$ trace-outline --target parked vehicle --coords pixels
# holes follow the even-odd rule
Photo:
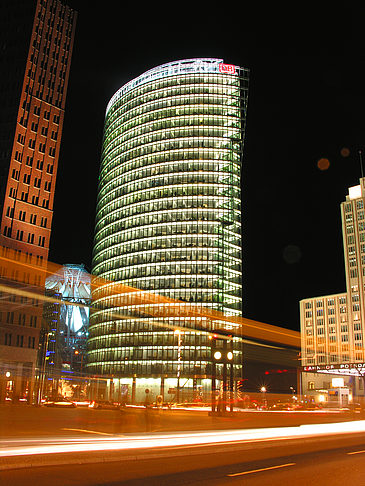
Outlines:
[[[61,400],[52,400],[43,402],[43,404],[41,405],[48,407],[53,407],[72,408],[76,408],[76,406],[77,406],[75,402],[64,399],[59,399]]]
[[[118,410],[121,406],[120,402],[115,402],[103,400],[94,400],[89,404],[89,408],[96,409],[109,409]]]

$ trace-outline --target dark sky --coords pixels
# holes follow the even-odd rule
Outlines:
[[[68,0],[68,4],[79,12],[69,86],[57,184],[51,242],[50,260],[59,263],[83,263],[91,270],[92,247],[98,175],[105,109],[110,98],[122,85],[147,70],[165,62],[196,57],[216,57],[251,70],[244,161],[242,171],[243,267],[244,317],[299,330],[299,299],[345,291],[344,268],[339,206],[346,196],[348,187],[357,184],[361,174],[358,151],[365,148],[365,78],[362,12],[343,7],[337,11],[294,11],[260,8],[255,12],[240,10],[241,3],[216,4],[184,3],[182,8],[173,3],[152,2],[148,8],[138,1],[126,8],[126,2],[110,0],[94,3],[84,0]],[[320,171],[316,162],[322,158],[329,159],[329,169]],[[348,156],[340,155],[345,147]]]

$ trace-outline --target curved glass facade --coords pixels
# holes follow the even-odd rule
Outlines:
[[[192,59],[169,63],[155,68],[123,86],[109,102],[106,113],[97,205],[93,263],[93,273],[112,283],[98,288],[93,294],[94,308],[90,320],[88,348],[88,368],[90,372],[128,376],[150,377],[155,376],[176,377],[179,372],[183,378],[208,376],[211,359],[210,340],[206,334],[187,330],[177,339],[174,327],[211,331],[215,324],[204,318],[165,317],[162,303],[160,316],[143,321],[134,320],[132,314],[138,315],[138,306],[123,306],[123,318],[116,317],[122,296],[113,292],[113,282],[179,300],[182,307],[187,304],[218,310],[230,316],[241,314],[241,208],[240,179],[248,85],[248,70],[225,64],[220,59]],[[235,352],[235,375],[240,376],[242,357],[238,342]],[[158,326],[162,321],[167,327]]]

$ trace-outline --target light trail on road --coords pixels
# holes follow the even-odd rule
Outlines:
[[[285,427],[254,429],[180,433],[162,434],[151,434],[105,437],[75,437],[21,440],[17,439],[2,440],[0,451],[0,457],[5,457],[62,453],[91,452],[123,451],[137,449],[148,449],[195,446],[201,446],[256,442],[285,440],[339,434],[360,433],[365,431],[365,420],[336,423],[303,425],[295,427]]]

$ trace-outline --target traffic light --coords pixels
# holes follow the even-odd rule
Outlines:
[[[243,378],[241,381],[240,379],[237,383],[237,389],[239,392],[243,392],[244,390],[244,381],[245,381]]]

